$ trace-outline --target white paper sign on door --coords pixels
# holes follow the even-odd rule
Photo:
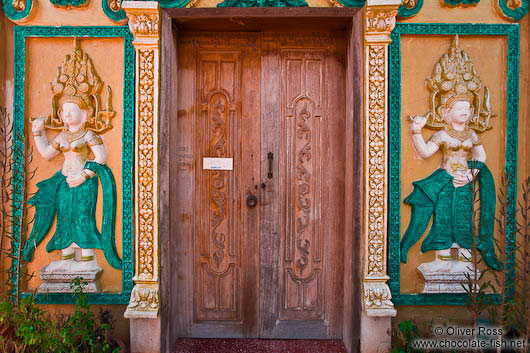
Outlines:
[[[203,170],[233,170],[233,158],[218,158],[204,157],[203,160]]]

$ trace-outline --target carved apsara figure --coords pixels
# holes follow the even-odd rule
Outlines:
[[[407,262],[408,251],[423,235],[432,219],[432,225],[421,246],[422,253],[432,250],[438,251],[436,261],[439,266],[444,266],[443,261],[451,260],[451,248],[458,248],[458,261],[470,262],[473,236],[472,211],[473,188],[469,183],[477,177],[480,202],[480,218],[478,230],[477,247],[485,263],[492,269],[499,269],[500,265],[495,255],[493,235],[496,197],[493,177],[486,164],[486,153],[478,134],[491,128],[489,122],[494,113],[490,110],[489,91],[485,88],[483,98],[479,94],[482,84],[468,55],[458,47],[458,37],[455,37],[448,53],[444,55],[436,65],[428,82],[431,93],[431,111],[425,116],[410,117],[413,146],[421,158],[425,160],[441,150],[442,158],[440,167],[425,179],[414,182],[414,190],[403,202],[413,207],[410,222],[401,242],[401,262]],[[437,130],[426,143],[421,133],[424,126]]]
[[[105,164],[107,157],[107,151],[101,138],[98,134],[111,128],[110,119],[115,114],[112,110],[110,100],[110,87],[106,110],[100,109],[100,93],[102,83],[96,74],[90,59],[83,53],[74,39],[74,52],[66,57],[51,85],[54,96],[52,100],[52,115],[47,118],[37,118],[32,120],[32,130],[36,147],[41,155],[49,160],[62,153],[64,157],[63,168],[50,178],[37,183],[38,193],[27,202],[36,206],[35,222],[23,253],[25,261],[31,261],[35,249],[48,233],[57,214],[57,219],[55,233],[47,245],[47,251],[62,250],[61,260],[51,264],[55,270],[74,270],[78,268],[92,268],[97,266],[94,256],[94,249],[101,249],[110,265],[117,269],[121,269],[121,261],[117,254],[114,237],[115,233],[116,189],[113,174]],[[102,233],[97,230],[95,213],[98,190],[98,176],[100,180],[103,192]],[[46,134],[45,128],[63,130],[50,144]],[[81,248],[81,261],[76,261],[74,254],[76,248]]]

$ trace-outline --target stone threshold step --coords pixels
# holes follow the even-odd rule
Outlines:
[[[217,339],[178,339],[172,351],[174,353],[348,353],[342,340],[280,340],[258,339],[232,339],[221,338]]]

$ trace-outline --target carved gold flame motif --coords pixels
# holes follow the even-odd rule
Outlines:
[[[417,3],[417,0],[404,0],[403,2],[403,6],[409,9],[411,9],[415,7]]]
[[[108,4],[110,9],[115,12],[118,12],[121,8],[121,4],[119,0],[108,0]]]
[[[446,127],[447,123],[442,116],[441,109],[444,108],[449,100],[459,97],[465,97],[471,101],[474,108],[473,115],[469,121],[469,127],[477,132],[481,132],[491,129],[490,119],[496,115],[491,110],[489,89],[484,87],[483,94],[481,98],[482,82],[471,60],[465,51],[459,48],[458,36],[454,36],[449,51],[436,63],[431,76],[427,79],[428,87],[430,91],[430,100],[431,110],[427,114],[427,122],[426,126],[433,129],[442,129]]]
[[[85,124],[86,129],[99,133],[105,132],[112,128],[111,120],[115,114],[112,108],[112,102],[111,98],[112,92],[109,86],[107,86],[107,103],[104,110],[101,106],[101,91],[103,84],[96,72],[89,56],[80,49],[78,40],[74,37],[74,51],[70,54],[66,56],[61,66],[59,66],[54,80],[51,84],[51,88],[53,93],[52,102],[52,114],[45,120],[45,127],[52,129],[63,129],[64,125],[58,114],[61,99],[66,98],[78,100],[83,102],[91,113]]]
[[[521,7],[522,5],[522,0],[508,0],[507,3],[507,5],[510,9],[515,10]]]
[[[13,0],[12,4],[14,9],[16,9],[18,11],[23,11],[25,9],[26,5],[26,4],[25,0]]]

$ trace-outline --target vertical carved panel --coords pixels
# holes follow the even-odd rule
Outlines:
[[[321,213],[322,184],[321,180],[322,154],[321,142],[323,138],[321,129],[325,116],[324,87],[325,83],[324,76],[325,67],[324,52],[316,50],[286,50],[281,52],[282,68],[282,152],[281,174],[282,178],[282,240],[283,254],[281,283],[282,297],[282,306],[280,317],[285,320],[298,319],[321,319],[324,313],[322,244]]]
[[[196,181],[199,191],[196,196],[197,228],[195,234],[195,270],[200,272],[196,274],[195,289],[196,297],[195,314],[196,320],[240,320],[240,298],[241,294],[239,276],[240,265],[237,252],[239,215],[235,203],[239,198],[239,188],[237,176],[240,170],[237,158],[240,141],[240,133],[238,129],[239,112],[237,108],[240,95],[240,56],[238,52],[216,51],[199,51],[197,57],[197,101],[198,110],[196,136],[197,149],[200,153],[196,174]],[[234,158],[234,171],[212,170],[202,170],[202,157]]]

